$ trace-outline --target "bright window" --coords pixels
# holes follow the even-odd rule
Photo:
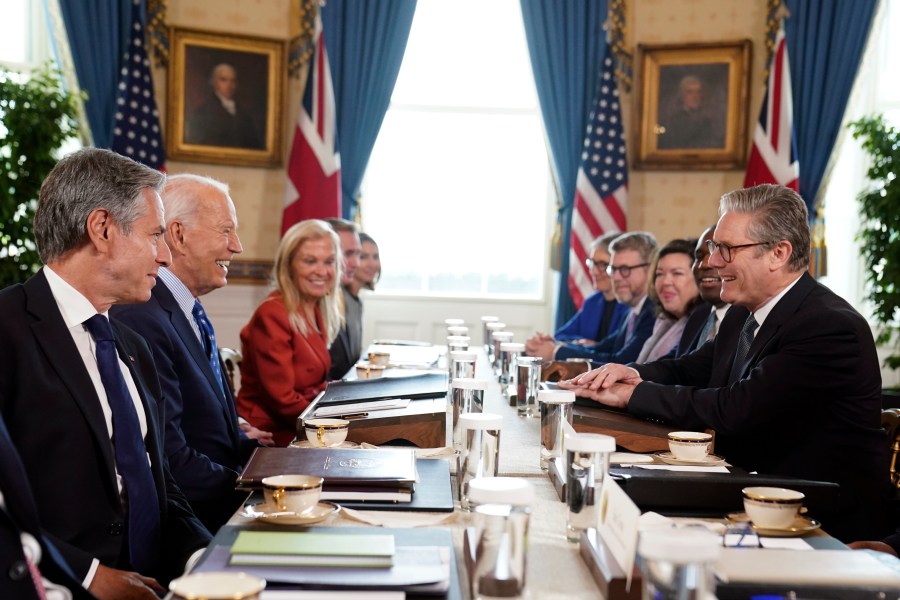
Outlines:
[[[14,70],[27,70],[47,60],[50,55],[50,49],[42,4],[37,0],[3,0],[3,11],[0,20],[0,63]]]
[[[544,288],[549,187],[548,159],[518,0],[419,0],[407,48],[389,109],[372,154],[362,188],[363,228],[377,240],[384,268],[378,292],[540,298]]]

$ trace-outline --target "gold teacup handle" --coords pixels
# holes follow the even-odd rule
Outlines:
[[[272,496],[274,502],[277,508],[282,511],[287,510],[285,506],[281,503],[285,496],[285,491],[282,487],[273,491]]]
[[[320,426],[317,430],[316,436],[318,442],[320,446],[326,446],[324,437],[325,433],[325,428]]]

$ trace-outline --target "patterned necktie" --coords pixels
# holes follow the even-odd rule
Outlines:
[[[225,392],[223,386],[223,377],[220,365],[217,345],[213,328],[206,316],[201,304],[199,300],[195,300],[192,313],[201,333],[205,354],[214,376],[219,391],[225,398]]]
[[[113,434],[116,467],[123,480],[128,503],[128,534],[130,561],[133,568],[142,573],[150,572],[157,562],[158,552],[160,545],[160,510],[156,487],[150,468],[135,406],[120,369],[113,333],[108,319],[98,313],[83,323],[95,340],[97,361],[102,383],[112,412]]]
[[[741,331],[729,379],[729,384],[733,383],[739,380],[744,370],[747,356],[750,347],[754,339],[754,332],[759,325],[752,314],[750,314],[745,322]]]

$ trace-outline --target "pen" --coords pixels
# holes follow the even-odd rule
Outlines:
[[[354,419],[365,418],[367,417],[369,413],[367,412],[362,412],[360,413],[356,413],[344,415],[343,414],[341,418],[346,419]]]

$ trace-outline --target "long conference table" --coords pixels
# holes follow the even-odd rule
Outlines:
[[[501,415],[503,419],[500,442],[499,475],[525,478],[534,486],[536,499],[532,507],[529,530],[526,587],[528,597],[544,599],[596,599],[604,596],[580,554],[579,544],[566,541],[566,509],[547,473],[539,467],[540,419],[519,417],[516,410],[503,398],[500,387],[483,352],[479,351],[475,377],[489,382],[484,399],[484,411]],[[472,516],[457,509],[452,513],[421,513],[393,511],[341,511],[318,525],[330,527],[357,527],[376,526],[391,527],[445,527],[451,530],[457,567],[460,581],[448,598],[469,598],[463,555],[464,530],[472,521]],[[448,452],[437,449],[421,449],[416,452],[421,457],[449,458]],[[652,436],[639,435],[636,443],[646,451],[655,450]],[[252,526],[252,521],[238,513],[230,520],[229,525]],[[384,376],[401,376],[409,372],[400,369],[391,374],[390,368]],[[820,531],[831,543],[840,544]]]

